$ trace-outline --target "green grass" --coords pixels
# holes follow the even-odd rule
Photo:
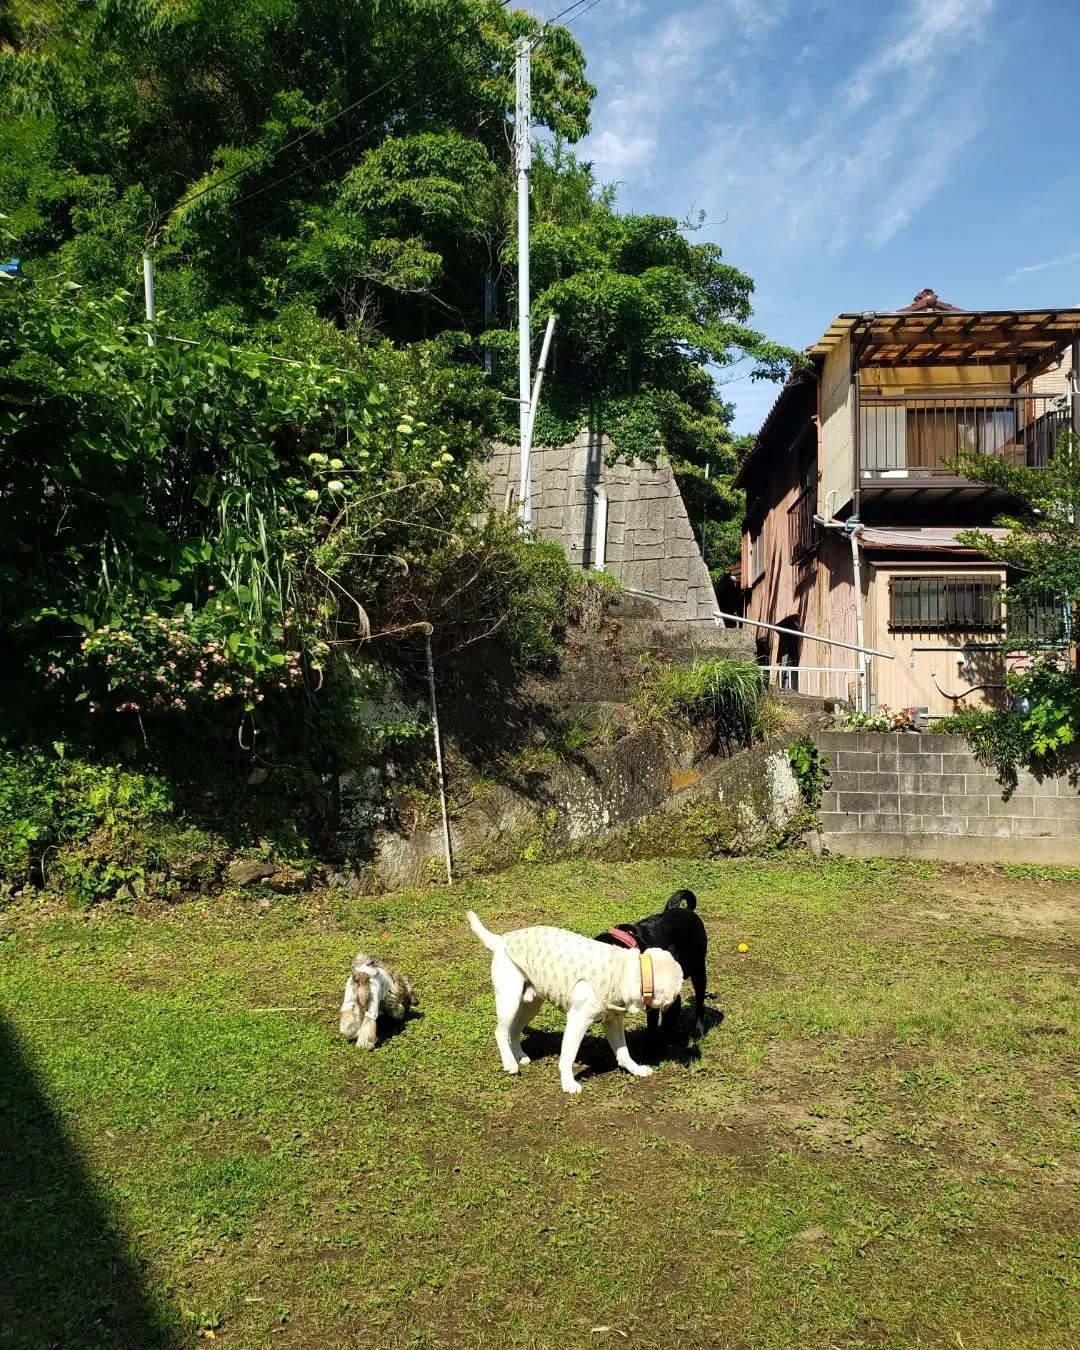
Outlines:
[[[0,1347],[191,1344],[200,1336],[228,1346],[396,1346],[1065,1347],[1077,1343],[1080,1089],[1077,1085],[1080,886],[1073,880],[891,864],[738,861],[537,867],[448,889],[376,898],[221,899],[125,911],[8,910],[0,934],[0,1191]],[[677,1053],[648,1081],[618,1073],[601,1038],[586,1039],[584,1094],[570,1100],[557,1087],[558,1015],[546,1009],[532,1036],[533,1064],[515,1081],[497,1066],[486,954],[462,923],[470,904],[496,929],[541,919],[592,932],[658,907],[677,884],[695,888],[711,935],[710,986],[726,1019],[712,1024],[698,1054]],[[422,1014],[369,1056],[336,1036],[336,1012],[349,959],[360,945],[399,964],[416,980]]]

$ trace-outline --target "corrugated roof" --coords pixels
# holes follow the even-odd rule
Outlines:
[[[966,531],[962,528],[902,527],[864,527],[859,533],[860,543],[865,547],[924,551],[965,549],[964,545],[959,542],[958,535]],[[1001,541],[1008,535],[1008,531],[1000,527],[977,527],[980,531],[996,541]]]

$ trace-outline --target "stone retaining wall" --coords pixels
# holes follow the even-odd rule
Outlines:
[[[584,431],[572,444],[555,447],[535,447],[532,453],[533,523],[539,534],[562,542],[570,561],[584,567],[594,567],[602,550],[605,569],[624,587],[655,599],[663,620],[695,624],[706,634],[717,629],[713,616],[719,606],[669,463],[661,458],[655,468],[641,462],[608,466],[603,462],[610,447],[607,438]],[[519,476],[517,447],[494,446],[487,465],[491,476],[490,500],[502,510],[517,500]],[[607,502],[607,527],[602,549],[598,540],[603,514],[598,505],[601,493]]]
[[[978,763],[963,737],[941,734],[820,732],[814,737],[819,748],[830,760],[831,784],[823,796],[820,815],[823,844],[834,853],[864,857],[903,857],[950,861],[1080,864],[1080,794],[1075,767],[1057,776],[1040,776],[1021,770],[1015,790],[1006,790],[993,772]]]

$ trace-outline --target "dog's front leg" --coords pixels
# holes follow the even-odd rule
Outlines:
[[[622,1014],[612,1012],[606,1016],[603,1024],[605,1035],[614,1053],[618,1065],[632,1075],[642,1077],[651,1075],[653,1071],[650,1067],[637,1064],[630,1055],[625,1038],[624,1019]]]
[[[576,1094],[582,1090],[573,1073],[574,1064],[583,1039],[589,1026],[595,1019],[599,1010],[595,998],[590,988],[587,996],[575,997],[568,1011],[559,1060],[560,1078],[564,1092]],[[573,993],[577,996],[580,991],[576,988]]]

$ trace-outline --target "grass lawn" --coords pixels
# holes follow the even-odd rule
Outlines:
[[[666,1347],[1064,1347],[1080,1345],[1080,1009],[1080,883],[1075,876],[890,864],[741,861],[534,867],[448,890],[370,899],[333,896],[216,899],[134,912],[17,908],[0,917],[0,1346],[147,1347],[214,1340],[227,1347]],[[590,933],[651,911],[682,885],[693,887],[710,933],[710,987],[726,1017],[712,1023],[698,1054],[683,1050],[646,1081],[620,1073],[599,1034],[583,1044],[583,1095],[563,1096],[556,1071],[560,1016],[547,1009],[524,1044],[536,1061],[514,1080],[498,1068],[487,954],[463,923],[469,904],[496,930],[544,920]],[[402,1032],[368,1055],[336,1036],[337,1009],[351,955],[362,945],[414,977],[422,1006]]]

